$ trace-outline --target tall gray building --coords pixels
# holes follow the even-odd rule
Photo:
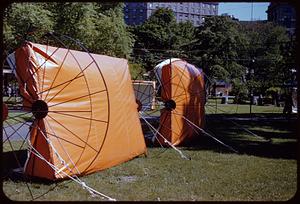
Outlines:
[[[271,21],[275,23],[284,27],[286,27],[287,31],[290,35],[294,35],[295,34],[296,26],[296,10],[292,5],[287,3],[283,3],[271,2],[269,6],[268,5],[268,10],[266,11],[268,15],[268,21]]]
[[[131,25],[137,25],[141,24],[149,18],[156,9],[161,8],[167,8],[172,9],[175,15],[177,22],[181,22],[190,21],[192,22],[194,26],[200,26],[203,22],[205,16],[211,16],[218,15],[218,3],[208,2],[203,3],[199,2],[130,2],[125,3],[124,14],[126,24]]]

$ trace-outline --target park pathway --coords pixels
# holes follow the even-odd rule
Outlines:
[[[8,136],[11,141],[14,140],[24,140],[29,130],[29,128],[32,123],[33,122],[26,122],[26,124],[22,123],[15,124],[11,126],[7,126],[3,128],[3,132],[2,133],[3,137],[3,141],[6,141]]]

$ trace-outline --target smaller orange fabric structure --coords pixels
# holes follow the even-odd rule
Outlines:
[[[24,109],[32,111],[35,118],[30,131],[30,145],[28,157],[25,166],[26,175],[41,177],[53,180],[74,175],[83,175],[111,167],[131,159],[146,152],[146,147],[137,111],[137,107],[127,61],[123,59],[72,50],[27,42],[7,58],[16,75],[23,100]]]
[[[168,59],[156,66],[157,72],[162,85],[161,96],[163,101],[167,107],[161,110],[160,123],[159,132],[170,142],[174,145],[180,145],[191,140],[196,134],[195,128],[190,124],[192,123],[200,128],[204,128],[205,114],[205,93],[204,76],[201,69],[196,68],[195,66],[180,59]],[[164,138],[158,137],[162,144],[164,144]]]

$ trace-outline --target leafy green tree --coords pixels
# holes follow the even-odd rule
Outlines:
[[[118,6],[109,9],[104,12],[104,16],[98,17],[99,20],[96,23],[96,27],[97,33],[94,44],[97,45],[96,51],[99,52],[110,55],[129,58],[130,54],[131,54],[134,43],[134,39],[131,33],[127,30],[127,26],[125,24],[124,19],[123,8],[124,4],[118,4]]]
[[[53,29],[54,23],[52,19],[52,14],[49,10],[45,9],[45,3],[13,3],[6,9],[3,20],[4,24],[3,30],[4,38],[4,46],[6,51],[11,51],[17,47],[21,43],[26,39],[33,41],[35,41],[41,37],[46,32]],[[30,34],[34,31],[34,35]]]
[[[131,79],[134,80],[140,80],[144,79],[142,73],[144,73],[144,67],[143,69],[142,65],[135,63],[129,63],[129,68],[131,76]]]
[[[134,43],[133,38],[127,30],[123,17],[123,4],[119,3],[101,5],[101,3],[57,3],[50,7],[55,17],[55,31],[59,33],[67,35],[79,40],[92,52],[115,56],[128,58],[132,50],[131,49]]]
[[[91,41],[91,36],[95,35],[95,23],[97,15],[94,9],[94,5],[90,3],[73,3],[67,2],[65,3],[56,3],[48,5],[50,10],[52,11],[55,24],[54,27],[54,31],[60,34],[68,35],[73,38],[81,40],[85,39],[86,42]]]
[[[294,60],[290,58],[293,54],[293,47],[288,45],[291,43],[284,27],[277,26],[272,23],[258,23],[256,24],[245,25],[245,30],[247,34],[249,41],[248,54],[249,58],[248,63],[246,66],[253,69],[254,73],[251,77],[252,82],[256,84],[255,91],[256,89],[257,94],[265,94],[266,90],[271,87],[275,87],[282,86],[284,82],[288,79],[287,73],[289,73],[289,67],[291,68]]]
[[[190,21],[185,21],[187,22],[180,22],[175,25],[172,48],[175,50],[179,51],[178,52],[179,57],[182,57],[184,53],[185,55],[184,57],[189,57],[186,54],[189,50],[190,49],[189,45],[194,42],[196,41],[196,29]]]
[[[241,79],[245,71],[245,68],[239,61],[240,56],[243,52],[247,46],[248,41],[244,34],[239,32],[239,23],[235,21],[228,17],[220,16],[215,16],[213,17],[206,18],[204,24],[199,28],[196,36],[197,42],[193,43],[192,47],[191,58],[197,56],[196,60],[198,65],[200,65],[210,77],[219,80],[224,80],[229,81],[232,79],[239,78]],[[227,73],[224,75],[225,71]]]
[[[142,47],[148,49],[148,48],[163,49],[170,48],[172,41],[171,43],[172,31],[174,28],[175,23],[176,25],[176,20],[172,10],[168,9],[161,9],[163,8],[156,10],[145,23],[140,26],[137,26],[135,35],[136,34],[138,39],[137,44],[138,47]]]
[[[234,103],[244,103],[245,100],[249,99],[248,96],[248,90],[246,85],[240,80],[236,78],[231,81],[231,82],[233,86],[231,93],[231,94],[235,96],[234,101]]]
[[[189,58],[193,59],[195,64],[203,68],[208,77],[213,80],[220,80],[232,83],[236,96],[241,94],[245,95],[246,85],[243,80],[246,70],[246,68],[240,60],[246,53],[248,41],[244,33],[240,32],[240,24],[229,17],[221,16],[207,17],[202,26],[199,27],[196,34],[196,42],[193,42],[190,46],[191,52],[190,50]]]
[[[228,82],[229,77],[229,73],[224,67],[217,64],[213,65],[212,64],[211,71],[211,75],[215,77],[217,79],[223,80],[222,79],[227,82]]]
[[[134,55],[135,53],[135,60],[142,63],[149,69],[153,68],[158,62],[164,59],[172,57],[178,57],[182,56],[184,51],[183,46],[190,43],[195,37],[195,29],[191,22],[186,22],[176,23],[176,19],[172,10],[165,8],[160,8],[155,11],[149,18],[145,23],[132,29],[136,39],[135,48]]]
[[[25,37],[30,40],[37,42],[42,42],[41,36],[47,32],[52,31],[69,36],[80,41],[92,52],[121,57],[129,58],[134,41],[134,39],[129,31],[128,33],[123,17],[123,3],[115,3],[103,5],[99,3],[88,3],[78,2],[74,3],[68,2],[62,3],[14,3],[6,12],[4,22],[4,41],[7,49],[11,49],[17,46],[21,42],[23,42],[25,34],[29,31],[35,31],[32,35]]]

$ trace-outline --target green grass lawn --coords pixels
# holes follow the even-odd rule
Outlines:
[[[31,121],[33,120],[33,116],[32,113],[30,113],[19,111],[21,112],[9,112],[8,118],[7,119],[3,124],[4,127],[11,125],[17,124],[18,123],[22,123],[26,121]]]
[[[238,155],[208,137],[202,136],[190,146],[180,148],[184,153],[193,159],[184,161],[172,148],[148,148],[148,157],[142,156],[109,169],[81,177],[84,182],[95,189],[120,201],[234,201],[284,201],[292,198],[297,190],[297,154],[296,119],[290,119],[272,120],[272,118],[281,117],[282,108],[278,108],[277,113],[272,106],[257,106],[253,116],[262,120],[252,120],[249,115],[249,105],[239,105],[238,111],[229,113],[236,104],[217,104],[225,111],[207,112],[207,130],[217,138],[239,151]],[[49,201],[104,201],[99,197],[93,197],[79,185],[69,180],[51,183],[32,181],[27,184],[31,190],[36,200]],[[31,198],[25,182],[13,176],[7,176],[3,182],[3,191],[11,200],[30,200]],[[4,157],[13,158],[10,151],[6,151]],[[245,118],[248,120],[234,120],[234,118]],[[245,128],[257,136],[252,135],[245,131]]]
[[[228,104],[221,104],[221,100],[219,99],[209,99],[205,105],[206,109],[205,109],[207,114],[223,113],[228,114],[250,114],[250,104],[234,104],[233,105],[232,100],[229,100]],[[283,107],[279,107],[272,105],[263,105],[265,106],[252,105],[251,108],[251,112],[252,114],[259,113],[282,113],[283,109]]]
[[[297,167],[296,160],[266,158],[248,155],[239,155],[228,153],[221,153],[208,150],[184,150],[184,152],[192,157],[192,160],[183,160],[175,152],[170,149],[164,151],[158,148],[148,148],[149,157],[141,157],[117,166],[82,178],[86,183],[101,192],[122,201],[174,201],[178,200],[201,201],[226,201],[230,200],[239,201],[249,201],[260,200],[267,201],[288,200],[296,193],[296,173]],[[37,200],[54,200],[58,201],[63,200],[78,200],[82,201],[87,200],[103,200],[98,197],[92,197],[76,183],[68,181],[50,184],[28,183],[35,197],[47,193]],[[21,200],[30,198],[29,192],[24,183],[6,180],[3,184],[5,194],[12,200]]]

